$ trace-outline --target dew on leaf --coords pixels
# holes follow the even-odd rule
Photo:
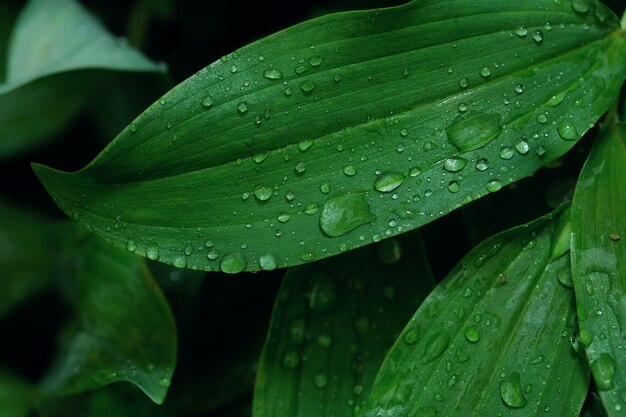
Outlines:
[[[222,259],[220,263],[220,270],[225,273],[230,274],[235,274],[244,271],[246,267],[246,262],[242,255],[238,253],[230,253],[225,255]]]
[[[403,182],[405,178],[403,174],[393,171],[389,171],[380,174],[376,179],[374,184],[374,188],[379,192],[388,193],[393,191],[397,189]]]
[[[514,408],[522,408],[526,406],[528,402],[522,392],[522,388],[520,382],[520,374],[517,372],[513,372],[510,377],[501,381],[499,389],[500,389],[500,395],[503,402],[508,406]]]
[[[446,131],[449,142],[457,148],[461,152],[468,152],[483,147],[496,138],[501,133],[500,116],[492,114],[480,114],[466,118],[460,118],[451,125]]]
[[[446,159],[443,166],[446,171],[451,172],[456,172],[460,171],[466,166],[467,162],[467,160],[461,157],[452,157],[447,159]]]
[[[342,236],[363,225],[374,222],[376,218],[372,213],[369,205],[363,193],[351,193],[332,198],[325,202],[322,208],[319,221],[322,232],[329,237],[337,237]]]
[[[277,69],[273,68],[265,70],[263,74],[266,79],[271,80],[278,80],[282,79],[283,75],[281,71]]]

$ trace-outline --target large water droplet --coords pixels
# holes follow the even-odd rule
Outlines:
[[[158,246],[155,244],[151,244],[147,246],[146,251],[146,256],[151,260],[157,260],[159,259]]]
[[[244,102],[240,102],[237,107],[239,114],[243,115],[248,112],[248,107],[246,103]]]
[[[590,0],[571,0],[571,5],[573,10],[579,13],[586,13],[589,11],[590,5]]]
[[[317,85],[315,82],[308,80],[301,83],[300,86],[301,91],[305,94],[309,94],[313,92]]]
[[[374,187],[377,191],[386,193],[391,192],[397,189],[403,182],[405,178],[403,174],[398,172],[392,171],[381,173],[377,178],[375,182]]]
[[[495,192],[499,191],[502,187],[502,185],[500,181],[496,179],[489,181],[486,186],[486,189],[490,192]]]
[[[213,100],[211,96],[207,96],[203,98],[201,102],[201,106],[206,109],[210,108],[213,104]]]
[[[363,225],[374,222],[376,218],[370,210],[370,207],[363,193],[351,193],[329,199],[323,206],[320,216],[320,228],[328,237],[337,237],[342,236]]]
[[[446,131],[449,142],[459,149],[462,152],[467,152],[484,147],[488,143],[497,138],[501,131],[500,118],[498,115],[490,114],[480,114],[466,118],[461,118],[454,122]]]
[[[474,343],[478,342],[480,339],[480,334],[478,328],[475,326],[471,325],[466,328],[465,332],[465,336],[468,341]]]
[[[606,391],[614,388],[615,360],[609,355],[603,352],[599,358],[591,362],[590,368],[598,389],[601,391]]]
[[[242,255],[238,253],[229,253],[224,256],[221,261],[220,266],[221,271],[225,273],[231,274],[235,274],[244,271],[246,267],[246,262]]]
[[[273,270],[277,268],[277,264],[275,258],[272,254],[265,254],[267,255],[262,255],[259,259],[259,263],[261,268],[264,270],[269,271]]]
[[[522,392],[522,388],[520,382],[520,374],[517,372],[513,372],[510,377],[501,381],[500,386],[500,394],[503,401],[507,406],[514,408],[522,408],[527,405],[527,401]]]
[[[186,266],[186,261],[184,257],[175,257],[173,261],[173,265],[178,268],[185,268]]]
[[[270,187],[263,186],[256,188],[254,191],[255,197],[260,201],[264,201],[268,200],[271,196],[272,194],[272,190]]]

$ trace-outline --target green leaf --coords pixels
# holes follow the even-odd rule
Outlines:
[[[553,260],[553,243],[560,240],[561,229],[551,215],[531,223],[491,237],[470,252],[435,289],[422,304],[392,348],[380,369],[363,416],[493,416],[504,415],[533,416],[537,414],[552,416],[578,415],[586,395],[589,381],[586,368],[572,347],[570,338],[576,332],[574,296],[566,278],[571,273],[569,254]]]
[[[321,262],[292,269],[287,272],[277,296],[269,332],[259,366],[255,388],[253,411],[253,417],[289,416],[294,417],[319,416],[352,417],[366,399],[377,370],[389,348],[415,309],[433,287],[433,283],[420,240],[414,234],[388,241]]]
[[[624,301],[626,294],[626,169],[626,124],[609,121],[598,139],[580,175],[575,192],[572,213],[572,258],[573,274],[580,325],[580,339],[584,346],[596,385],[609,416],[621,415],[626,407],[626,358],[623,353],[624,339],[626,335],[626,305]]]
[[[7,220],[0,222],[0,318],[24,300],[50,286],[57,267],[57,258],[61,240],[66,239],[75,228],[72,224],[57,225],[23,209],[6,204],[0,201],[0,218]]]
[[[394,8],[329,15],[293,27],[252,44],[217,61],[178,86],[146,110],[83,170],[70,174],[34,164],[35,171],[59,206],[71,216],[78,216],[98,234],[119,246],[136,241],[136,253],[179,266],[233,273],[290,266],[333,255],[421,226],[464,204],[526,176],[568,151],[613,102],[626,73],[626,38],[615,15],[599,2],[590,0],[581,5],[549,0],[498,1],[424,0]],[[204,249],[207,240],[215,244]]]
[[[29,384],[13,374],[0,370],[0,417],[28,417],[31,413],[35,400],[35,389]]]
[[[87,102],[96,98],[91,89],[100,82],[103,75],[94,70],[105,70],[137,72],[161,72],[161,68],[111,34],[81,5],[73,0],[31,0],[22,11],[15,24],[8,47],[8,55],[6,61],[6,78],[0,86],[0,157],[7,157],[37,145],[61,130]]]
[[[156,403],[162,403],[169,387],[176,360],[176,347],[177,339],[175,323],[167,302],[141,259],[131,254],[119,250],[96,238],[87,238],[76,251],[67,256],[75,271],[69,273],[70,279],[64,284],[67,295],[77,313],[77,322],[69,331],[59,359],[44,381],[42,389],[49,398],[78,393],[119,381],[127,381],[136,385]]]

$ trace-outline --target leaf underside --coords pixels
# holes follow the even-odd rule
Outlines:
[[[419,235],[408,234],[400,238],[387,241],[318,263],[297,267],[288,271],[277,296],[269,332],[258,370],[253,407],[253,417],[291,416],[296,417],[321,416],[352,417],[367,398],[376,373],[387,352],[413,312],[434,286]]]
[[[130,245],[137,254],[181,267],[232,273],[291,266],[337,254],[421,226],[473,200],[531,174],[572,147],[614,101],[626,71],[626,41],[617,19],[602,3],[541,0],[500,1],[420,0],[395,8],[328,15],[279,32],[220,59],[170,91],[135,120],[83,170],[69,175],[37,164],[33,168],[61,209],[119,247]]]
[[[589,383],[588,371],[569,341],[576,331],[574,297],[571,285],[570,259],[566,249],[556,243],[563,230],[549,215],[537,221],[489,238],[464,258],[422,304],[396,342],[381,367],[369,400],[361,415],[369,417],[388,416],[497,416],[501,415],[532,416],[577,416],[585,399]]]
[[[572,261],[580,330],[580,340],[584,344],[591,371],[603,403],[609,416],[620,416],[626,408],[626,357],[624,353],[626,329],[626,170],[626,124],[610,122],[602,131],[580,175],[574,197],[572,216],[573,235],[572,242]]]

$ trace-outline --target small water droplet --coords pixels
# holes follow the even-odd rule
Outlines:
[[[480,74],[483,78],[487,78],[491,76],[491,71],[488,67],[484,67],[480,69]]]
[[[222,272],[229,274],[235,274],[244,271],[246,267],[246,262],[242,255],[238,253],[230,253],[225,255],[222,259],[220,263],[220,268]]]
[[[321,389],[325,388],[328,384],[328,378],[326,374],[324,373],[318,373],[314,378],[314,383],[316,387]]]
[[[246,112],[247,114],[248,108],[247,103],[243,102],[240,102],[237,107],[239,114],[244,115]]]
[[[173,261],[173,265],[178,268],[185,268],[187,264],[186,265],[186,261],[184,257],[175,257]]]
[[[448,185],[448,190],[453,193],[456,193],[460,191],[461,187],[458,181],[451,181]]]
[[[580,137],[575,125],[571,121],[563,120],[559,125],[557,130],[560,137],[566,140],[575,141]]]
[[[260,201],[266,201],[270,198],[272,194],[272,190],[270,187],[264,186],[260,186],[254,190],[255,197]]]
[[[309,59],[309,63],[312,67],[316,67],[320,66],[323,62],[323,57],[318,55],[315,55]]]
[[[534,31],[532,35],[533,40],[538,44],[542,43],[543,41],[544,34],[543,33],[541,30],[538,29]]]
[[[300,363],[300,357],[298,353],[293,350],[289,349],[288,348],[283,355],[282,362],[283,367],[287,369],[293,369],[297,367]]]
[[[168,388],[170,386],[171,382],[169,378],[167,377],[163,377],[159,379],[159,385],[164,388]]]
[[[300,151],[304,152],[308,150],[314,143],[315,142],[311,139],[307,139],[309,140],[304,140],[300,142],[299,142],[297,146]]]
[[[301,174],[303,174],[306,170],[306,165],[304,162],[300,162],[296,164],[294,170],[295,168],[296,173]]]
[[[388,193],[393,191],[397,189],[403,182],[405,178],[403,174],[393,171],[389,171],[380,174],[376,179],[374,184],[374,188],[379,192]]]
[[[337,237],[342,236],[363,225],[374,222],[377,218],[371,213],[369,205],[363,193],[351,193],[329,199],[324,204],[320,216],[320,227],[324,234],[330,237]]]
[[[461,157],[452,157],[445,160],[444,163],[443,167],[446,171],[451,172],[457,172],[463,170],[467,163],[467,160]]]
[[[477,170],[482,172],[487,170],[488,168],[489,170],[489,164],[488,160],[484,158],[481,158],[476,161],[476,165],[475,166]]]
[[[527,401],[522,392],[520,381],[520,374],[517,372],[513,372],[510,377],[501,381],[500,386],[500,394],[503,401],[507,406],[514,408],[522,408],[527,405]]]
[[[272,254],[265,254],[267,255],[262,255],[259,259],[259,263],[261,268],[264,270],[269,271],[273,270],[277,268],[277,264],[275,258]]]
[[[526,140],[521,140],[515,145],[515,149],[521,154],[524,155],[528,153],[530,149],[529,144]]]
[[[486,189],[490,192],[495,192],[499,191],[502,187],[502,185],[500,181],[496,179],[489,181],[486,186]]]
[[[135,252],[137,248],[137,246],[136,242],[132,240],[128,240],[126,244],[126,250],[130,252]]]
[[[159,259],[158,246],[155,244],[151,244],[147,246],[146,251],[146,256],[151,260],[157,260]]]
[[[571,4],[572,8],[575,12],[582,13],[586,13],[589,11],[590,5],[590,0],[571,0]]]
[[[319,210],[319,206],[315,203],[310,203],[305,206],[304,213],[308,215],[312,215],[318,212]]]
[[[466,78],[461,78],[463,79],[459,80],[459,85],[461,88],[462,89],[466,89],[469,85],[469,80]]]
[[[478,329],[476,326],[470,325],[465,330],[465,337],[469,342],[474,343],[478,342],[480,339],[480,334]]]
[[[501,149],[499,154],[500,158],[504,159],[505,160],[510,160],[514,155],[514,151],[512,147],[510,146],[503,146]]]
[[[517,84],[514,88],[515,92],[519,94],[521,94],[523,93],[525,89],[523,85],[521,84]]]
[[[515,34],[520,37],[526,37],[528,33],[528,31],[524,26],[520,26],[515,29]]]
[[[330,184],[327,182],[325,182],[320,185],[320,191],[324,194],[328,194],[330,191]]]
[[[355,167],[353,165],[349,165],[343,168],[343,173],[347,176],[352,176],[356,175],[357,172]]]
[[[201,106],[206,109],[207,109],[213,106],[213,100],[211,96],[207,96],[203,98],[201,102]]]
[[[273,68],[265,70],[263,74],[266,79],[271,80],[278,80],[282,79],[283,75],[281,71],[277,69]]]
[[[305,94],[309,94],[312,93],[315,89],[317,85],[315,82],[308,80],[301,83],[300,86],[301,91]]]

